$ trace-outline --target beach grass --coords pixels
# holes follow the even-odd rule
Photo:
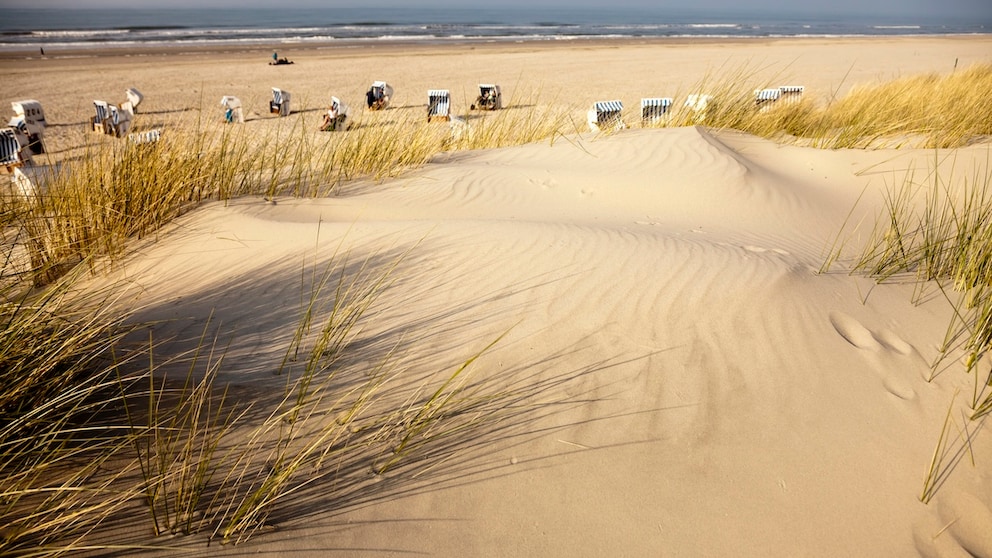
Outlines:
[[[569,136],[579,130],[573,107],[549,105],[465,116],[454,123],[425,121],[424,115],[391,111],[363,114],[347,132],[315,133],[318,123],[303,117],[259,134],[248,125],[217,125],[197,117],[168,128],[158,143],[137,145],[124,141],[95,142],[81,157],[69,160],[32,196],[3,196],[2,225],[17,232],[24,259],[11,249],[0,274],[3,299],[0,344],[0,412],[5,417],[0,437],[0,553],[7,555],[59,555],[86,547],[88,534],[136,500],[144,501],[153,533],[209,533],[212,540],[240,543],[265,527],[273,510],[290,497],[330,477],[351,483],[343,491],[369,481],[358,472],[393,475],[426,443],[477,427],[481,408],[495,400],[472,398],[465,389],[469,370],[492,345],[483,346],[436,381],[423,384],[396,406],[383,403],[402,371],[389,358],[364,373],[364,379],[341,389],[338,359],[358,331],[358,323],[389,284],[395,267],[375,268],[360,263],[357,274],[346,275],[347,257],[310,273],[309,293],[281,370],[287,382],[279,400],[265,409],[233,403],[216,379],[223,368],[223,352],[206,329],[194,355],[186,357],[186,374],[176,379],[165,372],[181,355],[158,355],[154,338],[141,349],[125,351],[120,342],[135,326],[106,310],[115,306],[97,293],[77,294],[86,274],[111,270],[139,238],[154,237],[162,228],[206,199],[227,200],[240,196],[327,196],[349,180],[386,178],[423,164],[442,151],[502,147]],[[664,125],[701,124],[822,147],[873,147],[884,145],[960,146],[991,132],[992,66],[982,66],[943,76],[918,76],[855,91],[823,108],[810,99],[757,111],[747,76],[697,85],[717,98],[704,117],[680,108]],[[854,268],[881,280],[910,273],[922,282],[935,282],[954,302],[958,321],[949,328],[944,350],[964,350],[975,381],[971,420],[992,412],[991,377],[979,377],[976,367],[992,345],[992,248],[989,174],[974,176],[965,192],[953,192],[935,171],[922,182],[911,178],[889,193],[887,211]],[[944,460],[935,458],[923,496],[931,498]],[[937,448],[942,456],[947,445],[948,421]],[[248,442],[236,445],[230,441],[236,430]],[[925,211],[916,212],[918,196],[926,198]],[[249,427],[248,412],[264,418]]]

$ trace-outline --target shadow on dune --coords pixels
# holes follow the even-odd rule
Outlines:
[[[414,305],[425,289],[438,287],[422,280],[417,270],[430,270],[430,255],[400,247],[333,265],[333,281],[316,301],[328,305],[340,285],[352,285],[381,276],[399,261],[388,290],[402,295],[389,299],[389,323],[377,326],[383,315],[373,310],[362,318],[362,331],[333,363],[334,376],[320,387],[331,394],[360,390],[375,369],[385,365],[391,375],[349,439],[336,441],[342,451],[319,467],[303,466],[292,492],[272,507],[261,532],[239,549],[263,543],[266,530],[276,527],[280,533],[309,528],[316,519],[329,529],[345,528],[349,521],[333,519],[342,514],[379,503],[556,466],[556,460],[566,453],[604,450],[608,447],[564,446],[561,452],[511,462],[507,457],[514,449],[577,426],[621,418],[597,414],[596,405],[613,391],[623,391],[622,380],[602,373],[647,358],[652,354],[601,354],[584,339],[505,367],[480,352],[500,334],[490,326],[513,329],[527,301],[525,294],[559,280],[538,276],[510,288],[478,293],[472,300],[454,300],[450,306],[425,308]],[[307,265],[292,265],[293,255],[283,261],[247,268],[220,283],[151,303],[134,315],[154,332],[156,362],[172,362],[158,371],[170,373],[171,383],[181,382],[191,355],[209,339],[210,347],[226,355],[217,384],[228,387],[230,399],[247,412],[238,422],[241,434],[267,419],[283,398],[288,379],[300,376],[299,363],[279,370],[305,307],[309,307],[314,270],[322,270],[329,260]],[[381,429],[392,421],[408,420],[446,379],[477,356],[467,381],[438,412],[434,425],[394,460],[399,434],[391,433],[373,443],[354,443],[370,429]],[[158,544],[134,525],[150,522],[138,512],[111,526],[134,537],[116,544]],[[163,541],[196,555],[210,555],[218,549],[205,547],[205,533],[185,539]],[[515,352],[515,346],[530,343],[529,337],[499,341],[494,349]],[[127,340],[134,351],[141,351],[148,338],[146,331]],[[314,424],[334,420],[336,409],[330,408]],[[610,447],[651,443],[655,440],[624,440]],[[669,409],[633,410],[628,416],[663,412]],[[478,324],[478,307],[487,308],[485,324]],[[452,275],[445,282],[462,282],[468,279]],[[273,442],[258,453],[267,454],[278,442]],[[224,445],[238,444],[239,434]],[[444,519],[422,518],[418,523]]]

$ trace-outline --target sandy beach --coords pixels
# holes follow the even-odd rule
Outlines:
[[[825,150],[779,144],[740,133],[697,126],[593,134],[582,127],[562,138],[518,147],[445,153],[397,178],[348,182],[332,197],[313,199],[244,197],[228,202],[209,201],[135,247],[113,273],[91,279],[94,287],[126,283],[135,320],[153,324],[160,355],[179,355],[208,327],[227,351],[220,377],[240,398],[263,398],[286,382],[272,374],[286,355],[309,286],[301,277],[337,255],[394,269],[392,282],[368,314],[346,364],[355,375],[391,357],[412,386],[443,376],[499,339],[472,364],[472,381],[507,398],[496,418],[398,473],[360,480],[360,489],[341,496],[319,483],[279,504],[269,527],[239,546],[206,546],[204,536],[154,538],[138,510],[101,537],[120,544],[177,545],[189,556],[289,555],[298,556],[992,556],[992,435],[960,417],[974,382],[953,358],[935,374],[932,368],[953,311],[939,293],[919,298],[908,280],[882,284],[847,273],[844,262],[819,272],[842,230],[852,248],[864,240],[882,209],[888,188],[933,168],[960,179],[988,174],[989,141],[946,152],[921,149]],[[429,45],[265,46],[253,50],[6,53],[0,56],[3,102],[32,98],[43,102],[50,125],[45,137],[53,160],[73,158],[102,137],[86,130],[94,98],[119,103],[127,86],[145,93],[135,124],[144,130],[221,117],[220,96],[237,94],[246,104],[246,127],[300,126],[320,142],[316,124],[334,94],[362,113],[365,90],[373,80],[386,80],[397,90],[388,115],[421,114],[428,89],[450,89],[454,114],[466,115],[480,83],[500,83],[508,110],[547,105],[568,107],[579,124],[594,101],[619,99],[633,115],[642,97],[673,97],[676,103],[729,73],[761,85],[795,84],[823,104],[861,85],[992,62],[992,36],[819,39],[595,41]],[[950,405],[957,425],[975,434],[928,505],[918,498]],[[272,86],[292,92],[294,114],[281,120],[267,111]],[[269,66],[273,49],[295,64]]]

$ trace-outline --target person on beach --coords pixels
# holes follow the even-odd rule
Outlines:
[[[272,55],[273,61],[275,63],[279,62],[278,61],[278,56],[276,51],[274,51]]]

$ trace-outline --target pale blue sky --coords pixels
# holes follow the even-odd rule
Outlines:
[[[724,11],[737,14],[750,12],[763,13],[769,11],[791,14],[829,14],[915,16],[941,14],[947,16],[972,16],[987,20],[992,18],[992,0],[823,0],[813,3],[796,0],[695,0],[689,1],[641,0],[534,0],[497,0],[500,6],[550,8],[588,7],[649,8],[662,11],[667,7],[677,11],[712,11],[715,16]],[[220,8],[231,7],[270,7],[286,6],[294,8],[377,7],[401,6],[406,8],[425,7],[447,7],[467,8],[476,5],[462,0],[429,0],[417,2],[403,2],[396,0],[337,1],[333,0],[294,0],[289,4],[266,0],[168,0],[0,0],[1,7],[65,8],[85,8],[89,7],[112,8],[177,8],[200,7]],[[480,4],[483,8],[494,6]]]

